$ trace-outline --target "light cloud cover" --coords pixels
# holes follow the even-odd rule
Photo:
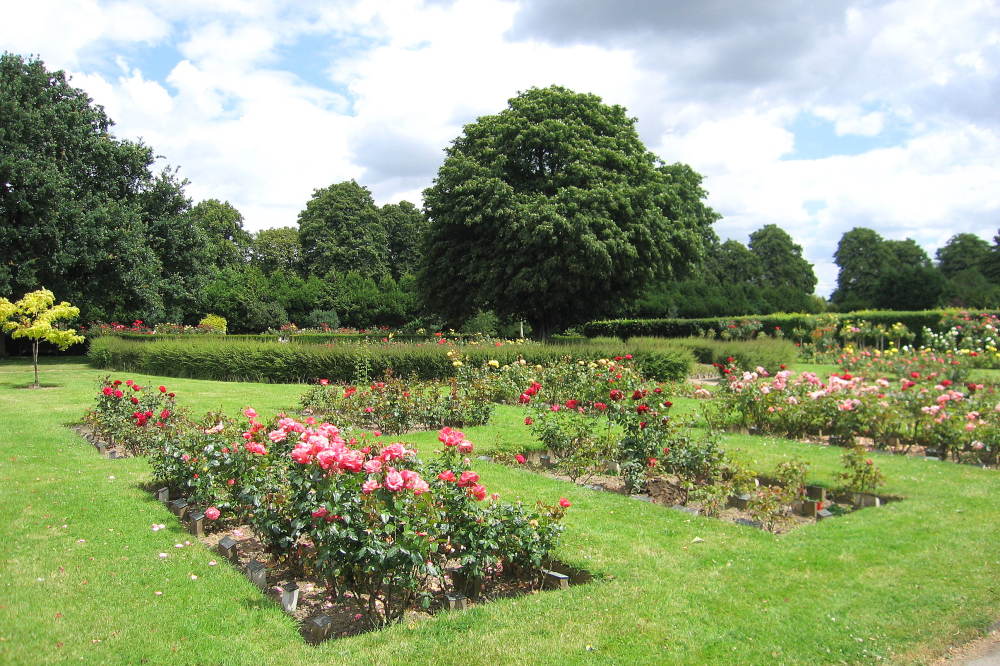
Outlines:
[[[666,161],[685,161],[704,175],[712,206],[725,216],[716,228],[720,237],[742,240],[763,224],[777,223],[795,237],[817,269],[820,293],[829,294],[837,275],[831,257],[841,234],[855,226],[868,226],[888,238],[911,237],[931,252],[956,232],[974,232],[990,240],[1000,223],[1000,6],[992,0],[864,0],[824,3],[801,0],[650,2],[643,0],[393,0],[341,2],[146,0],[142,1],[52,0],[10,5],[0,26],[0,49],[40,56],[50,69],[65,69],[115,119],[118,136],[143,139],[192,182],[187,192],[197,200],[216,196],[239,207],[250,230],[292,224],[315,188],[353,178],[370,188],[378,201],[419,200],[443,159],[443,148],[474,118],[503,109],[507,99],[532,86],[559,84],[629,108],[648,147]]]

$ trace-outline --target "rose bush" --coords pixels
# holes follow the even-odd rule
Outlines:
[[[711,415],[715,422],[795,438],[829,435],[832,443],[850,446],[860,437],[870,438],[876,447],[904,447],[923,446],[941,450],[957,458],[969,458],[979,462],[996,462],[999,444],[996,434],[1000,425],[1000,398],[994,388],[973,383],[959,384],[940,372],[940,366],[934,365],[929,373],[913,370],[899,379],[879,375],[873,380],[847,372],[832,375],[824,381],[810,371],[797,374],[784,370],[771,377],[764,370],[742,371],[735,367],[724,368],[728,383],[708,402],[716,402]]]
[[[85,422],[93,428],[95,435],[112,445],[122,445],[130,454],[139,455],[155,450],[167,435],[164,431],[170,431],[178,419],[174,392],[169,392],[165,386],[151,387],[142,386],[132,380],[122,380],[106,377],[99,381],[95,407],[84,416]]]

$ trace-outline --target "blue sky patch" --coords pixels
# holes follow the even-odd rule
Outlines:
[[[909,133],[904,125],[888,120],[880,133],[873,136],[851,134],[837,135],[833,122],[803,110],[787,128],[794,134],[794,150],[780,158],[784,160],[811,160],[837,156],[857,155],[876,149],[901,145],[909,137]]]

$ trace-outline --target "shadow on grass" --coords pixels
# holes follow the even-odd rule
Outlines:
[[[52,384],[43,382],[36,386],[32,383],[22,384],[18,384],[4,383],[0,384],[7,387],[15,389],[41,390],[61,388],[65,385],[59,384]]]

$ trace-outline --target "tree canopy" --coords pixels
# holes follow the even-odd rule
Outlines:
[[[332,272],[355,270],[378,279],[388,274],[388,238],[369,189],[352,180],[315,190],[298,219],[303,263],[306,271],[316,275],[326,275]]]
[[[526,318],[541,336],[586,319],[611,313],[655,277],[681,275],[702,256],[715,213],[691,214],[692,201],[699,201],[704,194],[666,168],[644,147],[624,107],[604,105],[599,97],[554,86],[525,92],[510,100],[505,110],[470,123],[446,151],[446,158],[432,186],[424,192],[426,211],[431,220],[419,279],[423,295],[432,308],[454,319],[463,319],[481,309]]]

